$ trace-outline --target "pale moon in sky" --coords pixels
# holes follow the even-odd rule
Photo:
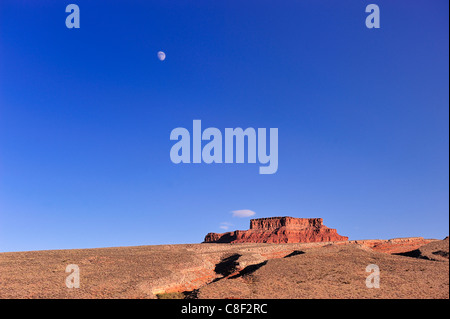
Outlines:
[[[166,57],[166,55],[163,51],[159,51],[157,54],[158,58],[160,61],[164,61]]]

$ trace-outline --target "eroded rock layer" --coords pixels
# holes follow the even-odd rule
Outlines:
[[[341,241],[347,241],[348,237],[339,235],[336,230],[325,226],[322,218],[304,218],[282,217],[252,219],[250,222],[250,229],[245,231],[237,230],[232,232],[222,233],[208,233],[205,238],[204,243],[297,243],[318,242]]]

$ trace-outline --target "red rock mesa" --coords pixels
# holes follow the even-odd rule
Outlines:
[[[205,238],[204,243],[292,243],[315,242],[340,241],[347,241],[348,237],[339,235],[336,230],[323,226],[323,218],[304,218],[282,217],[273,217],[269,218],[252,219],[250,222],[250,229],[245,231],[237,230],[232,232],[222,233],[208,233]]]

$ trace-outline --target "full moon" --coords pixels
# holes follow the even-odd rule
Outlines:
[[[166,57],[166,55],[163,51],[159,51],[157,54],[158,58],[160,61],[164,61]]]

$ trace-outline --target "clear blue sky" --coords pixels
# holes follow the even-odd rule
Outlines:
[[[0,251],[12,251],[201,242],[208,231],[221,232],[221,222],[233,223],[230,229],[248,229],[249,218],[232,218],[230,211],[245,209],[256,211],[255,218],[273,216],[322,217],[326,225],[353,239],[387,238],[413,236],[443,238],[449,234],[449,5],[448,0],[424,1],[194,1],[100,1],[96,0],[44,1],[0,1]],[[201,119],[203,127],[277,127],[279,131],[279,169],[275,175],[258,175],[258,164],[202,164],[174,165],[170,160],[170,131],[179,126],[191,129],[193,119]],[[370,3],[377,3],[381,10],[381,29],[365,28],[365,6]],[[65,7],[72,2],[80,5],[81,29],[67,29]],[[167,53],[166,61],[160,62],[155,54],[160,50]]]

